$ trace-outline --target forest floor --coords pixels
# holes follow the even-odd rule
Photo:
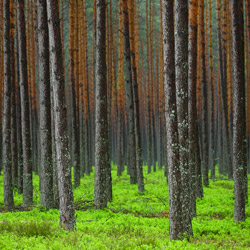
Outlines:
[[[197,199],[197,217],[193,219],[193,225],[194,237],[180,241],[169,241],[168,201],[168,189],[163,170],[159,170],[155,173],[145,174],[145,194],[139,194],[136,185],[129,185],[129,176],[124,173],[122,177],[116,177],[116,169],[112,170],[113,178],[113,202],[108,204],[108,208],[100,211],[93,208],[94,190],[94,173],[81,179],[81,185],[74,190],[77,225],[77,231],[69,233],[59,228],[59,211],[55,209],[47,211],[39,205],[39,179],[34,174],[34,196],[35,206],[28,211],[21,207],[22,197],[15,192],[15,199],[16,209],[12,212],[5,211],[3,207],[3,175],[0,176],[0,224],[0,249],[6,250],[11,249],[37,249],[41,250],[56,249],[120,249],[210,249],[250,249],[250,204],[246,205],[246,222],[237,224],[233,222],[234,199],[233,188],[233,181],[229,181],[218,176],[214,181],[210,180],[210,187],[204,187],[204,199]]]

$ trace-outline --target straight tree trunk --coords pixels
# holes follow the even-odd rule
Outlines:
[[[118,37],[119,39],[118,56],[119,54],[118,61],[118,71],[119,69],[118,76],[119,89],[118,96],[118,132],[117,130],[118,138],[118,151],[117,170],[117,176],[121,176],[124,166],[124,157],[123,138],[123,134],[124,128],[123,124],[124,110],[124,58],[124,52],[123,25],[123,0],[119,0],[119,33]]]
[[[11,151],[11,115],[10,117],[11,109],[11,68],[10,61],[11,57],[10,52],[10,5],[9,0],[4,0],[3,5],[3,18],[4,22],[3,26],[4,34],[3,40],[4,60],[4,88],[3,111],[3,155],[4,177],[4,205],[8,207],[12,207],[14,205],[13,194],[12,176]]]
[[[203,179],[203,183],[206,187],[207,186],[209,185],[208,166],[208,111],[207,98],[208,90],[207,92],[206,72],[206,68],[205,64],[206,64],[205,43],[205,39],[204,8],[204,0],[199,0],[199,9],[200,7],[199,16],[200,31],[201,47],[201,78],[200,78],[202,94],[202,151]]]
[[[129,19],[131,30],[128,32],[130,32],[131,42],[130,47],[131,45],[131,58],[132,76],[132,80],[133,96],[134,104],[133,102],[134,108],[134,117],[135,131],[136,153],[136,173],[138,185],[138,191],[140,192],[144,192],[144,182],[142,165],[142,161],[141,140],[140,122],[139,107],[139,102],[138,87],[137,76],[136,59],[135,38],[135,10],[133,1],[129,0],[129,9],[131,20]]]
[[[211,178],[215,178],[215,127],[215,93],[214,86],[213,65],[213,36],[212,31],[213,33],[212,26],[212,0],[209,0],[209,70],[210,78],[209,76],[210,84],[210,118],[209,137],[210,135],[209,144],[209,164],[211,171]]]
[[[169,210],[170,232],[170,237],[172,240],[181,238],[183,230],[182,210],[181,195],[182,189],[180,164],[179,161],[179,151],[177,121],[176,93],[175,82],[175,57],[174,50],[175,52],[174,33],[174,11],[173,0],[162,0],[163,12],[163,37],[164,59],[164,76],[165,94],[166,110],[165,108],[166,122],[167,137],[168,169],[169,175],[168,179],[169,187]]]
[[[23,192],[23,157],[22,140],[22,136],[21,117],[21,101],[19,79],[20,79],[19,75],[19,53],[17,48],[16,53],[16,63],[17,83],[17,107],[16,111],[17,133],[17,137],[18,163],[18,194],[22,194]],[[18,49],[18,37],[16,37],[16,46]],[[19,27],[16,27],[16,31],[18,28]]]
[[[56,161],[58,173],[58,182],[60,209],[60,223],[62,227],[69,231],[72,231],[76,229],[76,223],[74,211],[74,201],[71,178],[70,156],[68,144],[66,113],[65,93],[64,82],[64,73],[62,51],[60,27],[58,5],[58,0],[47,0],[47,12],[49,36],[49,46],[52,77],[51,76],[52,81],[54,108],[55,134],[56,156]]]
[[[40,145],[40,172],[41,194],[41,205],[46,207],[48,209],[52,208],[54,203],[53,198],[53,188],[51,188],[53,185],[53,173],[52,150],[51,127],[51,109],[50,84],[49,49],[49,42],[47,20],[47,10],[46,1],[42,0],[37,0],[38,20],[38,42],[39,64],[39,105]]]
[[[234,213],[234,221],[237,222],[241,221],[245,221],[245,209],[247,182],[247,162],[246,155],[247,157],[246,144],[246,130],[245,87],[244,55],[244,30],[243,7],[243,0],[232,0],[231,3],[232,29],[232,48],[233,54],[232,58],[233,66],[233,134],[233,156],[234,178],[234,184],[235,182],[234,190],[235,194]]]
[[[136,144],[135,137],[134,108],[134,102],[133,89],[132,82],[133,84],[132,73],[131,57],[130,44],[130,38],[129,21],[128,4],[128,0],[123,0],[124,25],[124,29],[125,49],[125,60],[127,69],[126,86],[126,91],[128,110],[128,121],[129,135],[128,142],[129,158],[128,165],[130,177],[130,184],[136,184],[137,180],[136,175],[136,150],[135,146]]]
[[[192,228],[190,205],[190,171],[188,161],[189,156],[188,151],[189,147],[188,138],[188,81],[188,0],[176,0],[175,3],[175,60],[176,82],[177,111],[178,129],[179,142],[180,162],[180,167],[182,178],[182,202],[183,224],[183,233],[185,233],[189,236],[193,235]]]
[[[80,185],[80,155],[79,138],[79,134],[77,114],[77,95],[76,91],[78,82],[76,81],[77,67],[77,63],[75,58],[77,53],[76,49],[77,45],[76,43],[75,45],[75,37],[77,36],[76,32],[78,32],[77,27],[74,26],[76,25],[75,18],[76,20],[75,14],[76,10],[74,2],[76,2],[75,0],[71,0],[70,3],[70,44],[69,48],[70,52],[70,84],[69,89],[71,97],[71,123],[72,129],[71,127],[72,135],[72,155],[74,171],[74,186],[77,187]]]
[[[151,133],[152,132],[151,127],[151,105],[150,90],[151,86],[150,79],[150,56],[149,37],[149,21],[148,8],[149,10],[148,4],[149,0],[146,0],[146,37],[147,57],[147,74],[146,91],[146,95],[147,117],[146,131],[147,139],[147,158],[148,174],[151,173],[152,159],[152,149],[151,142],[152,138]]]
[[[96,102],[96,107],[95,122],[96,126],[95,137],[95,191],[94,190],[95,196],[95,208],[100,209],[107,207],[107,192],[106,188],[107,184],[107,176],[108,164],[110,164],[110,159],[108,159],[109,153],[108,129],[107,112],[107,79],[106,72],[107,74],[106,59],[106,47],[105,43],[106,35],[106,4],[105,0],[97,0],[96,3],[97,14],[96,27],[96,63],[95,68],[96,90],[96,94],[95,98]]]
[[[33,204],[33,195],[32,172],[32,158],[31,147],[30,122],[29,99],[28,86],[27,63],[26,38],[25,20],[24,5],[24,0],[17,0],[17,22],[18,28],[19,62],[20,84],[21,106],[22,132],[22,137],[23,159],[23,205],[28,206]]]
[[[10,3],[10,53],[11,59],[10,57],[11,65],[11,147],[12,161],[11,159],[12,165],[12,180],[13,188],[17,188],[18,186],[18,165],[17,144],[17,134],[16,113],[16,70],[15,49],[15,13],[14,0],[11,0]]]
[[[197,21],[198,13],[198,0],[190,0],[189,3],[190,8],[189,11],[189,59],[188,57],[189,63],[188,83],[189,93],[188,92],[189,99],[188,103],[189,121],[189,161],[191,176],[191,203],[192,215],[196,217],[196,196],[197,178],[197,174],[196,167],[198,162],[197,160],[196,149],[198,142],[199,144],[198,129],[197,109],[196,102],[196,83],[197,61],[197,37],[198,25]]]

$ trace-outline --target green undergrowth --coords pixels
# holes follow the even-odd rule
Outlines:
[[[145,194],[138,193],[136,185],[129,185],[129,176],[124,173],[122,177],[117,177],[115,167],[112,171],[113,181],[113,202],[108,204],[108,208],[101,211],[95,210],[93,205],[94,193],[94,174],[82,178],[80,187],[74,190],[77,226],[77,232],[66,232],[59,227],[59,211],[55,209],[47,211],[39,205],[39,179],[34,174],[34,206],[29,209],[21,207],[22,196],[14,192],[16,208],[11,212],[7,212],[1,204],[0,209],[0,249],[52,249],[147,249],[250,249],[250,208],[248,203],[246,207],[247,222],[237,224],[233,222],[233,209],[234,205],[233,182],[219,177],[210,181],[209,187],[204,187],[204,199],[197,199],[197,217],[193,219],[193,225],[194,237],[180,241],[169,241],[168,201],[168,189],[163,170],[159,170],[155,173],[145,174]],[[0,175],[0,203],[3,204],[3,176]]]

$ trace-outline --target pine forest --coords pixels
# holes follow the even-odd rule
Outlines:
[[[250,170],[250,0],[0,0],[0,214],[0,249],[134,249],[250,249],[250,207],[248,201]]]

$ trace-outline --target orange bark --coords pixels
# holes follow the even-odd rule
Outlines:
[[[124,48],[123,29],[123,5],[122,1],[124,0],[120,0],[119,3],[119,40],[118,53],[119,57],[118,66],[118,83],[119,87],[118,98],[118,107],[122,115],[123,113],[124,115],[124,106],[125,102],[124,98],[125,96],[124,83],[124,59],[123,61],[124,55]]]

